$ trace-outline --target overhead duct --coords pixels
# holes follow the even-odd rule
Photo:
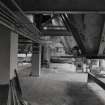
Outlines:
[[[24,36],[34,41],[39,41],[39,38],[40,32],[36,27],[34,23],[31,23],[25,15],[23,11],[22,11],[14,0],[7,0],[7,2],[4,2],[4,0],[1,0],[0,3],[0,23],[4,25],[10,29],[18,33],[19,34]],[[11,4],[11,6],[7,5],[10,4]]]

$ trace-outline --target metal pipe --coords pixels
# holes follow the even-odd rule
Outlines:
[[[24,11],[24,13],[29,14],[50,14],[48,15],[53,14],[66,14],[64,13],[69,14],[105,14],[105,11]]]

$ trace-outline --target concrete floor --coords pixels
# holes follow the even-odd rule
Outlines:
[[[105,105],[105,91],[96,84],[94,83],[87,83],[87,74],[82,73],[70,72],[59,72],[59,69],[58,72],[56,67],[56,70],[51,69],[53,68],[47,69],[42,69],[41,76],[38,78],[34,77],[30,77],[28,76],[30,72],[31,68],[27,68],[29,69],[24,69],[23,71],[19,73],[21,75],[19,75],[21,83],[22,91],[23,91],[23,95],[24,99],[28,101],[34,105]]]

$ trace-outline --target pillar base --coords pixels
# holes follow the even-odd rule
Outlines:
[[[34,77],[39,77],[41,75],[36,75],[31,73],[30,75],[29,73],[29,76]]]

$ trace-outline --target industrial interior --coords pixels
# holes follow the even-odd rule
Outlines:
[[[0,0],[0,105],[105,105],[105,1],[103,0],[48,0]]]

